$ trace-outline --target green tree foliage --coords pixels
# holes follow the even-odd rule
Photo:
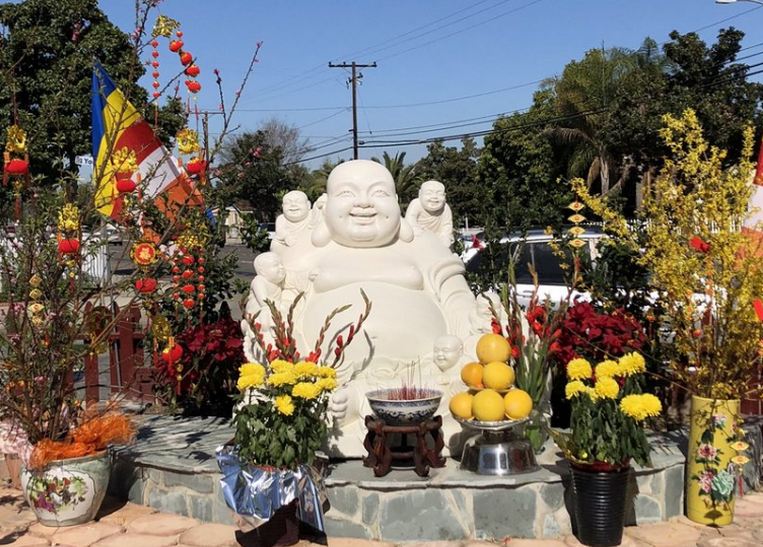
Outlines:
[[[309,175],[304,168],[296,164],[286,165],[281,146],[272,146],[268,135],[262,131],[244,133],[227,141],[220,152],[220,162],[215,174],[224,188],[230,204],[236,199],[243,199],[248,201],[256,218],[261,222],[274,220],[281,208],[281,198],[287,191],[302,187]]]
[[[91,148],[91,77],[94,59],[98,59],[120,88],[139,110],[146,109],[147,93],[136,84],[144,69],[126,34],[111,23],[99,7],[97,0],[28,0],[18,3],[0,4],[0,115],[4,123],[0,127],[0,141],[5,142],[5,127],[16,119],[27,130],[32,172],[50,182],[57,180],[63,170],[76,171],[75,156],[89,153]],[[159,113],[160,135],[168,142],[185,121],[180,104],[175,100]],[[153,119],[152,106],[148,118]]]
[[[538,123],[548,117],[553,107],[552,96],[547,90],[536,93],[535,104],[529,112],[502,118],[495,123],[493,133],[485,137],[485,145],[480,160],[478,185],[481,190],[480,201],[482,205],[480,220],[487,228],[498,231],[494,236],[504,235],[508,231],[522,231],[534,226],[541,227],[560,224],[564,217],[564,208],[572,198],[569,189],[561,180],[566,150],[553,147],[542,125]]]

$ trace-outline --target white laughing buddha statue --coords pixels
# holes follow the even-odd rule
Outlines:
[[[332,324],[338,330],[356,321],[363,308],[361,288],[372,302],[372,310],[360,334],[348,348],[337,370],[340,388],[332,396],[330,407],[334,421],[329,447],[331,454],[352,457],[363,456],[364,415],[369,413],[365,396],[368,391],[382,387],[400,387],[415,362],[426,387],[446,388],[452,382],[459,382],[460,365],[471,357],[472,347],[463,353],[461,343],[471,336],[488,328],[464,277],[464,265],[435,233],[413,229],[402,217],[393,177],[383,165],[369,160],[355,160],[340,164],[329,175],[322,221],[309,227],[312,245],[301,247],[299,254],[276,244],[270,249],[280,256],[286,272],[286,286],[304,293],[304,301],[298,308],[295,320],[295,337],[300,348],[311,349],[328,314],[341,305],[352,304],[352,308],[336,317]],[[251,334],[245,326],[248,355],[257,355]],[[432,351],[436,341],[451,351],[447,356]],[[459,430],[446,431],[446,439]],[[331,340],[333,333],[329,332],[325,340]]]

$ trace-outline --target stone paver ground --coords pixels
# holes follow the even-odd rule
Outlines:
[[[234,526],[203,523],[186,517],[158,512],[150,508],[129,503],[125,504],[107,500],[97,520],[84,525],[62,528],[51,528],[40,525],[26,506],[17,490],[0,489],[0,545],[24,547],[167,547],[224,547],[237,545]],[[622,546],[669,547],[755,547],[763,545],[763,493],[752,493],[737,501],[735,522],[730,526],[718,529],[698,525],[681,516],[666,522],[627,527]],[[427,546],[434,547],[484,547],[499,544],[509,547],[573,547],[581,545],[573,536],[550,540],[538,540],[506,538],[500,541],[406,542],[405,547]],[[345,538],[329,538],[329,547],[393,547],[391,543]],[[300,547],[315,545],[307,541],[301,541]]]

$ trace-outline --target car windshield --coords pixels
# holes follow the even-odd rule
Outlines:
[[[565,285],[564,271],[561,266],[562,262],[559,257],[555,254],[548,241],[537,241],[533,242],[513,242],[500,244],[497,250],[490,247],[475,255],[466,265],[467,272],[474,273],[497,272],[504,271],[509,263],[511,255],[520,247],[516,265],[516,283],[521,284],[532,284],[533,282],[529,267],[529,263],[533,265],[538,275],[538,280],[541,285]],[[590,260],[590,252],[588,244],[579,250],[578,254],[584,262]],[[505,279],[505,275],[498,275],[497,279]],[[571,259],[570,255],[567,260]]]

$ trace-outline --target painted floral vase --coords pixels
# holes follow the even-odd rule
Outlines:
[[[719,400],[693,396],[691,403],[691,424],[687,457],[686,490],[686,514],[689,519],[698,523],[717,526],[729,525],[733,521],[734,501],[738,475],[733,459],[737,454],[733,446],[739,439],[738,425],[740,414],[740,400]]]
[[[52,462],[40,470],[23,470],[21,476],[21,487],[27,502],[34,512],[39,522],[44,525],[56,527],[69,526],[88,522],[94,519],[106,494],[111,468],[111,458],[106,450],[93,455]]]

